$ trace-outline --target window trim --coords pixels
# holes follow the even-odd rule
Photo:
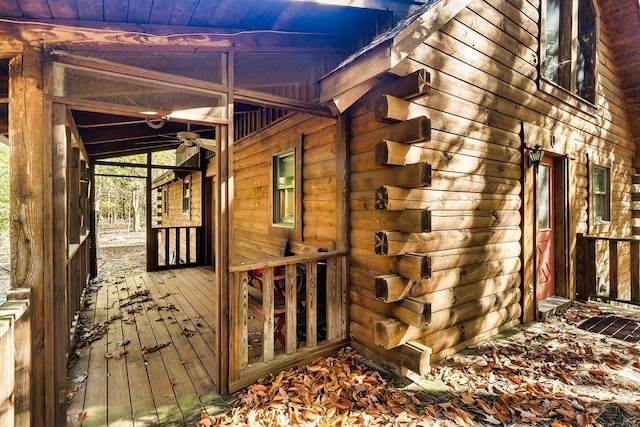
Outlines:
[[[607,224],[611,223],[611,168],[609,167],[597,164],[593,164],[590,170],[590,193],[591,209],[590,216],[592,220],[592,224],[595,225]],[[603,195],[605,199],[606,213],[606,218],[602,218],[598,219],[596,216],[594,198],[598,195]],[[605,172],[605,191],[596,192],[595,188],[594,175],[596,170],[601,170]]]
[[[302,154],[302,141],[303,135],[297,135],[284,142],[281,146],[281,150],[271,155],[270,168],[270,190],[269,221],[268,219],[270,233],[282,237],[291,239],[302,240],[303,218],[303,211]],[[295,164],[294,191],[295,204],[294,209],[294,219],[293,224],[287,223],[278,223],[274,222],[274,214],[275,204],[274,199],[277,189],[275,182],[277,177],[276,166],[277,158],[290,152],[294,152]]]
[[[162,193],[163,199],[163,214],[168,216],[169,212],[169,188],[165,186]]]
[[[572,106],[592,115],[596,114],[598,107],[598,89],[600,34],[600,21],[601,19],[599,7],[591,0],[592,9],[594,14],[595,25],[594,68],[593,70],[595,82],[594,93],[594,101],[592,102],[584,98],[573,92],[576,81],[576,70],[577,56],[573,48],[571,52],[571,89],[568,89],[544,77],[544,73],[546,38],[546,1],[542,0],[540,4],[539,50],[538,54],[539,58],[538,71],[538,89]],[[577,28],[578,0],[572,0],[572,31],[577,38]]]
[[[587,232],[590,233],[595,234],[608,232],[611,226],[612,200],[612,193],[613,189],[612,180],[612,163],[607,159],[595,161],[590,155],[587,155],[587,175],[588,182],[587,211],[588,217]],[[594,192],[593,187],[593,172],[595,168],[599,168],[607,170],[607,183],[608,199],[607,204],[609,216],[609,220],[596,220],[595,213],[595,209],[593,201]]]
[[[296,202],[298,195],[296,190],[296,186],[298,179],[295,169],[296,167],[296,152],[295,148],[294,148],[278,153],[272,156],[272,183],[271,222],[274,227],[295,228],[296,222],[296,216],[297,210]],[[281,190],[287,188],[292,188],[294,197],[293,206],[293,216],[292,221],[285,221],[280,215],[281,202],[278,196]],[[282,185],[278,182],[279,174],[279,166],[281,159],[292,157],[294,163],[293,168],[293,175],[294,181],[292,186]]]
[[[184,178],[182,186],[182,215],[190,215],[191,211],[191,194],[192,190],[191,185],[191,178]],[[185,193],[185,189],[187,190]]]

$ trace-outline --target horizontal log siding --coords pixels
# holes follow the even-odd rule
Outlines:
[[[185,226],[197,226],[201,225],[202,206],[201,181],[201,173],[194,173],[187,176],[186,179],[190,179],[191,196],[190,205],[190,210],[187,214],[183,212],[183,179],[164,186],[159,189],[159,193],[163,195],[164,189],[168,189],[169,202],[168,203],[168,214],[164,213],[164,206],[160,206],[161,212],[160,221],[160,225],[164,227]]]
[[[538,1],[477,0],[420,46],[397,68],[399,72],[408,73],[423,68],[431,74],[432,89],[428,95],[412,100],[403,121],[423,114],[431,119],[431,140],[412,144],[421,150],[410,155],[432,165],[432,186],[409,190],[413,208],[431,210],[432,233],[410,234],[410,241],[418,241],[432,261],[431,277],[422,280],[411,288],[410,297],[432,304],[432,324],[419,332],[408,329],[405,334],[432,348],[434,361],[473,341],[497,333],[500,329],[518,322],[521,315],[521,222],[520,215],[522,187],[521,128],[523,121],[542,128],[566,142],[555,148],[556,154],[569,156],[569,174],[573,197],[570,201],[573,231],[580,233],[606,233],[617,236],[629,236],[631,232],[631,161],[634,151],[619,81],[610,50],[605,26],[601,22],[597,110],[588,112],[571,106],[537,89]],[[350,151],[351,155],[351,334],[357,342],[375,352],[376,326],[393,318],[391,309],[375,303],[375,276],[395,274],[393,256],[376,255],[374,233],[393,229],[393,218],[398,212],[375,210],[375,188],[396,185],[383,170],[391,167],[377,164],[373,149],[384,137],[386,124],[375,120],[375,108],[380,92],[362,99],[352,110]],[[611,223],[605,226],[589,226],[588,162],[611,167]],[[628,277],[628,248],[622,245],[619,250],[621,285]],[[506,219],[493,225],[486,217],[493,212]],[[606,248],[599,255],[604,261]]]
[[[335,179],[336,175],[335,136],[335,120],[299,114],[290,116],[274,125],[235,143],[233,148],[234,204],[232,215],[233,238],[230,243],[235,262],[254,260],[284,255],[285,242],[295,236],[274,236],[271,232],[270,222],[271,166],[272,156],[287,149],[287,144],[301,136],[302,144],[303,238],[305,242],[314,245],[326,244],[327,241],[336,241],[336,196]]]

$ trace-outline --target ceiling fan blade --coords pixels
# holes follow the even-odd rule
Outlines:
[[[216,148],[216,139],[198,138],[195,141],[197,145],[206,149],[213,150]]]
[[[181,144],[180,144],[176,150],[176,154],[181,154],[185,152],[188,148],[190,145],[191,144],[183,143]]]

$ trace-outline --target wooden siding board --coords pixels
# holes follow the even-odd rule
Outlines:
[[[78,7],[84,5],[84,2],[80,2],[80,4],[78,4],[77,0],[64,0],[62,1],[54,2],[50,2],[49,6],[51,13],[52,18],[55,19],[74,20],[80,17],[78,13]]]
[[[105,21],[110,22],[126,22],[129,15],[129,8],[130,2],[127,0],[104,0],[104,17]]]
[[[8,17],[15,17],[17,18],[22,16],[17,0],[6,0],[0,3],[0,15]]]
[[[157,25],[167,25],[171,19],[174,8],[176,5],[176,0],[154,0],[151,10],[149,18],[149,23]]]
[[[104,21],[103,6],[103,0],[82,0],[77,2],[77,11],[79,20],[94,21]]]
[[[173,9],[169,22],[170,25],[190,25],[193,17],[195,8],[203,1],[197,0],[182,0],[176,2]]]
[[[21,1],[17,4],[24,17],[35,19],[40,18],[48,19],[52,17],[50,11],[49,7],[46,0],[19,0]]]
[[[128,13],[127,22],[143,24],[149,23],[149,17],[150,19],[153,4],[153,0],[129,0]]]

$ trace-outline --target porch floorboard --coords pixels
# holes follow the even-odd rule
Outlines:
[[[225,403],[215,391],[216,357],[214,344],[216,335],[214,276],[212,269],[204,267],[148,273],[134,273],[122,278],[109,278],[100,280],[87,295],[82,322],[95,334],[101,325],[107,332],[82,350],[82,356],[68,371],[70,396],[68,411],[68,426],[119,426],[124,425],[147,426],[191,426],[197,421],[202,410],[214,415],[226,409]],[[85,382],[76,382],[86,376]]]

